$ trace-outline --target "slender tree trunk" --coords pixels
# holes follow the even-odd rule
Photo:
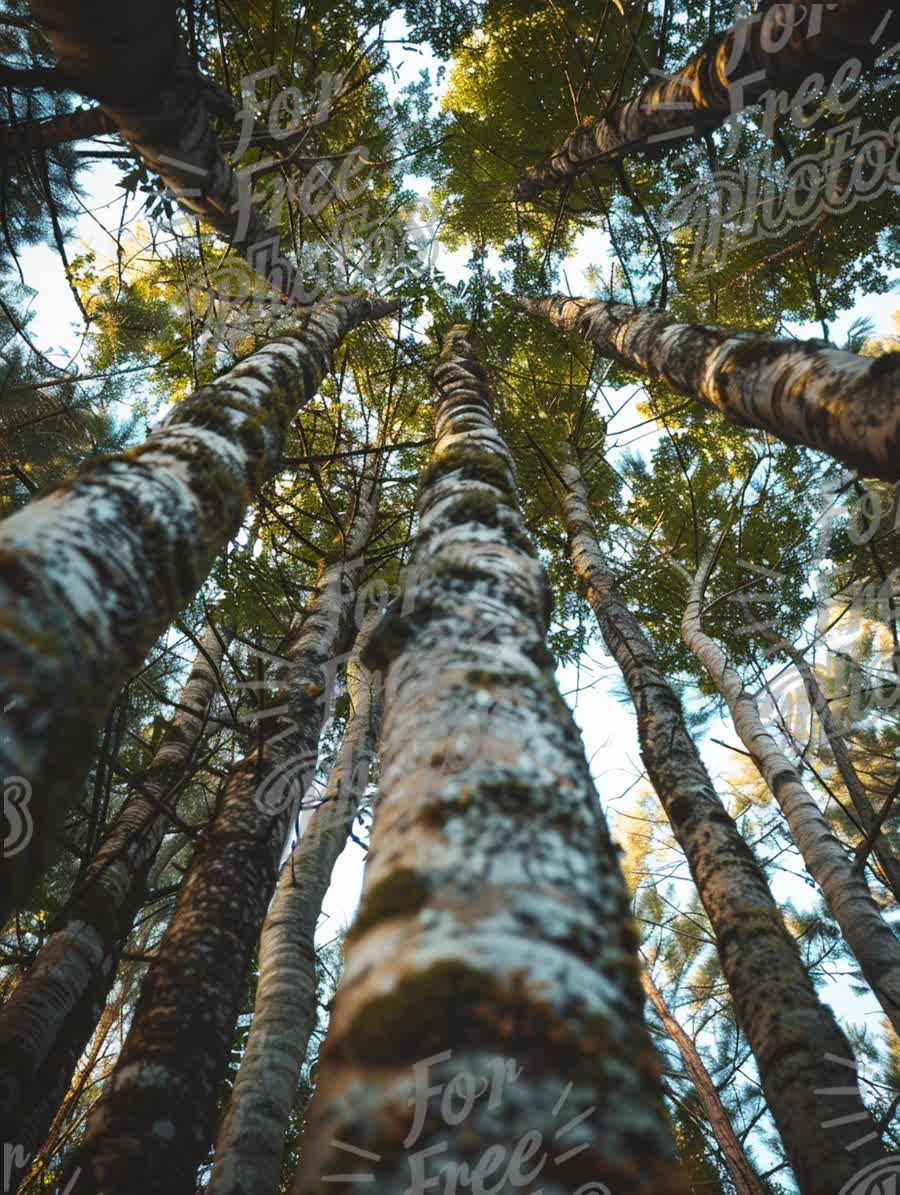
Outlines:
[[[300,1071],[316,1021],[317,987],[314,938],[317,922],[335,863],[344,848],[366,786],[379,730],[381,697],[373,683],[373,677],[357,659],[378,616],[375,609],[361,626],[354,653],[347,665],[347,686],[351,712],[325,794],[283,870],[260,937],[259,976],[252,1025],[226,1114],[216,1141],[213,1171],[207,1195],[277,1195],[285,1138]]]
[[[77,110],[47,119],[28,121],[12,125],[0,126],[0,154],[10,154],[55,146],[65,142],[92,137],[115,131],[116,126],[101,107]]]
[[[199,844],[178,896],[175,913],[144,982],[128,1036],[110,1081],[90,1119],[83,1144],[70,1161],[70,1173],[80,1166],[79,1195],[194,1195],[197,1172],[213,1139],[216,1097],[225,1074],[245,973],[276,883],[278,863],[292,817],[314,773],[319,737],[329,701],[330,668],[349,645],[356,588],[377,512],[377,487],[367,470],[350,527],[335,545],[333,558],[322,564],[317,585],[288,647],[274,714],[285,713],[286,729],[266,733],[260,721],[260,742],[252,753],[232,767],[204,842]]]
[[[718,645],[702,631],[700,620],[703,598],[715,556],[712,549],[701,563],[692,586],[682,625],[682,638],[705,669],[728,706],[738,735],[785,815],[794,842],[810,875],[820,887],[830,914],[834,918],[861,971],[895,1030],[900,1033],[900,944],[868,890],[863,873],[856,869],[793,765],[764,726],[756,703]]]
[[[871,834],[877,825],[879,815],[875,812],[866,790],[854,766],[844,736],[840,733],[828,702],[814,671],[801,653],[774,631],[762,620],[754,620],[749,605],[745,602],[753,626],[763,638],[787,655],[799,672],[811,706],[819,720],[833,754],[836,766],[856,811],[865,836]],[[879,829],[872,846],[883,874],[884,881],[896,899],[900,901],[900,863],[883,833]]]
[[[254,207],[248,189],[242,189],[237,174],[225,160],[209,118],[206,100],[213,90],[196,72],[178,33],[176,5],[168,0],[145,0],[130,4],[112,0],[31,0],[32,13],[53,46],[62,72],[79,91],[100,101],[105,114],[125,142],[134,148],[151,171],[158,175],[182,205],[217,230],[265,278],[291,298],[298,278],[295,271],[278,252],[277,234]]]
[[[53,852],[54,825],[78,794],[94,748],[96,735],[124,681],[156,639],[201,586],[217,554],[238,529],[249,501],[276,468],[285,432],[294,413],[313,397],[335,346],[360,321],[384,316],[393,306],[376,301],[340,297],[315,308],[299,331],[271,342],[215,382],[182,401],[142,445],[88,466],[77,478],[51,489],[0,524],[0,604],[5,612],[0,631],[0,710],[4,710],[0,749],[0,779],[19,778],[30,797],[21,818],[34,826],[25,846],[0,866],[0,922],[7,920],[18,894],[37,879]]]
[[[178,701],[179,707],[140,786],[127,798],[100,845],[81,884],[75,890],[29,972],[0,1011],[0,1120],[11,1137],[31,1152],[41,1144],[67,1090],[78,1061],[96,1027],[115,979],[120,955],[145,896],[147,875],[168,827],[184,782],[190,778],[195,754],[205,732],[209,709],[218,687],[218,670],[234,632],[209,626]]]
[[[23,1195],[34,1190],[47,1191],[47,1167],[67,1149],[67,1141],[80,1125],[89,1110],[92,1090],[97,1091],[110,1067],[107,1061],[115,1050],[116,1022],[123,1025],[139,984],[139,965],[131,961],[119,969],[118,980],[101,1014],[90,1042],[77,1067],[70,1086],[43,1137],[16,1195]],[[141,928],[136,943],[139,949],[146,948],[155,930],[154,919],[148,919]]]
[[[714,409],[736,424],[768,431],[780,439],[817,449],[869,476],[896,483],[900,478],[900,353],[868,358],[822,346],[821,342],[788,341],[710,326],[682,324],[662,313],[647,308],[555,296],[539,300],[515,299],[511,302],[525,312],[542,317],[564,332],[577,331],[605,356],[652,377]]]
[[[545,647],[550,592],[517,508],[512,460],[494,425],[484,368],[468,328],[456,327],[447,335],[436,372],[436,438],[432,460],[421,480],[415,582],[407,580],[403,608],[390,607],[364,657],[369,666],[388,667],[380,786],[361,908],[346,942],[345,970],[333,1007],[295,1193],[354,1192],[368,1173],[380,1195],[397,1195],[433,1184],[445,1190],[464,1164],[490,1179],[490,1187],[576,1191],[593,1182],[634,1195],[684,1192],[660,1099],[659,1065],[647,1035],[627,894],[573,719],[554,682],[552,658]],[[553,1140],[566,1124],[565,1148]],[[493,1099],[480,1085],[493,1078]]]
[[[9,1175],[14,1184],[21,1177],[20,1185],[14,1188],[17,1195],[25,1195],[29,1191],[46,1189],[46,1169],[56,1154],[61,1150],[67,1125],[84,1093],[87,1083],[99,1079],[95,1071],[116,1019],[122,1012],[120,999],[104,1008],[85,1056],[73,1078],[72,1083],[46,1130],[37,1155],[33,1157],[29,1149],[29,1161],[26,1167],[17,1167],[15,1161]]]
[[[172,861],[191,840],[191,836],[186,832],[171,834],[169,841],[162,844],[149,874],[148,885],[151,889],[158,885],[161,875]]]
[[[825,4],[761,2],[762,19],[744,20],[712,38],[674,75],[647,83],[639,93],[607,110],[602,116],[586,120],[563,140],[541,165],[524,170],[515,187],[515,198],[527,200],[571,180],[581,172],[639,151],[657,155],[720,127],[732,115],[760,102],[767,92],[787,91],[789,100],[809,76],[825,75],[823,93],[842,64],[856,58],[861,66],[871,64],[897,42],[900,18],[885,5],[868,0],[843,0]]]
[[[646,994],[666,1032],[678,1049],[699,1101],[721,1151],[737,1195],[767,1195],[735,1132],[712,1079],[694,1043],[671,1012],[647,970],[642,973],[642,983]]]
[[[803,1195],[830,1195],[866,1163],[881,1156],[877,1140],[862,1152],[847,1153],[847,1147],[874,1128],[846,1064],[853,1061],[851,1049],[828,1008],[820,1002],[759,863],[721,802],[686,725],[681,704],[665,676],[652,645],[629,608],[599,549],[581,474],[566,453],[559,465],[564,483],[563,510],[573,569],[586,590],[608,649],[619,666],[636,708],[642,760],[687,861],[712,927],[739,1023],[753,1052],[767,1099]],[[824,1134],[820,1125],[834,1121],[836,1126]],[[839,1121],[852,1114],[852,1124]]]

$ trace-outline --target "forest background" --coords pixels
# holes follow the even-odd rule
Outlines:
[[[411,5],[402,15],[367,5],[193,4],[180,14],[193,63],[235,106],[215,117],[222,147],[249,166],[254,203],[327,293],[355,288],[402,301],[400,316],[357,330],[336,355],[336,369],[292,428],[281,468],[198,598],[161,639],[114,707],[82,795],[66,814],[62,854],[4,934],[5,994],[10,994],[49,938],[54,921],[160,742],[207,624],[237,627],[221,670],[210,739],[186,780],[153,884],[123,951],[120,975],[74,1084],[24,1174],[22,1191],[53,1189],[113,1066],[145,972],[229,765],[265,717],[264,667],[276,657],[360,477],[360,444],[380,445],[385,460],[379,546],[367,555],[363,591],[373,601],[394,589],[411,547],[415,487],[429,450],[428,367],[451,323],[475,321],[497,398],[498,421],[515,455],[523,511],[550,575],[555,601],[549,641],[630,881],[645,959],[668,1008],[688,1030],[760,1179],[771,1192],[796,1190],[721,974],[714,938],[679,846],[655,801],[640,756],[633,710],[583,593],[572,581],[558,508],[560,438],[577,440],[595,521],[627,595],[681,697],[719,792],[766,870],[805,961],[862,1064],[863,1095],[889,1141],[900,1088],[896,1040],[704,669],[679,635],[690,581],[708,547],[721,541],[704,627],[722,643],[850,856],[869,836],[855,821],[843,771],[781,636],[811,663],[850,756],[876,808],[888,807],[896,792],[898,626],[894,589],[898,509],[894,485],[856,478],[823,455],[726,422],[585,345],[508,309],[501,295],[570,295],[663,307],[687,323],[709,322],[829,343],[873,358],[896,351],[896,191],[886,185],[847,212],[820,211],[803,225],[789,222],[695,271],[698,226],[672,220],[700,184],[711,203],[717,172],[752,163],[784,188],[792,160],[833,140],[834,110],[800,128],[783,112],[770,130],[759,108],[664,155],[639,155],[581,173],[560,191],[516,201],[515,182],[579,121],[688,58],[709,33],[735,22],[733,4],[666,4],[528,5],[511,2],[476,7]],[[4,77],[8,125],[26,127],[26,145],[7,137],[4,191],[4,514],[10,514],[89,457],[138,443],[169,406],[278,333],[293,316],[211,228],[180,207],[110,129],[57,142],[37,125],[94,109],[68,90]],[[666,1091],[680,1149],[697,1191],[732,1190],[729,1168],[679,1052],[650,1013],[666,1062]],[[322,1011],[341,967],[339,942],[357,907],[370,813],[363,811],[335,868],[318,933]],[[4,53],[13,73],[53,60],[23,5],[4,5]],[[888,57],[869,73],[861,104],[867,128],[891,129],[898,86]],[[323,792],[349,711],[341,681],[317,753],[317,792]],[[295,1103],[283,1179],[292,1171],[326,1016],[321,1012]],[[877,859],[865,858],[873,897],[893,924],[897,900]],[[356,168],[342,195],[322,184],[316,162],[352,159]],[[250,970],[234,1045],[234,1070],[252,1022],[255,971]],[[317,801],[309,793],[284,848],[295,846]],[[880,827],[888,850],[896,849],[892,817]],[[320,211],[308,209],[318,187],[328,196]]]

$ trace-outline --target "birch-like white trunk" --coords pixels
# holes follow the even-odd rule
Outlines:
[[[357,586],[377,514],[378,486],[374,472],[366,469],[350,524],[323,565],[303,617],[291,634],[272,715],[279,715],[275,725],[261,725],[257,749],[232,767],[204,840],[198,845],[178,895],[175,912],[142,987],[132,1022],[114,1071],[90,1117],[83,1143],[70,1159],[67,1174],[79,1167],[78,1195],[151,1195],[194,1195],[198,1171],[214,1138],[215,1099],[225,1076],[244,978],[277,880],[277,868],[289,826],[314,773],[320,733],[329,704],[333,671],[352,641],[352,618]]]
[[[549,587],[519,514],[511,455],[495,427],[485,369],[468,328],[451,329],[434,372],[436,394],[435,446],[419,489],[420,532],[402,602],[389,609],[364,659],[388,667],[380,784],[360,912],[345,942],[345,965],[323,1050],[294,1195],[355,1192],[368,1180],[380,1195],[449,1187],[463,1165],[478,1172],[480,1189],[574,1192],[593,1182],[632,1195],[684,1192],[661,1102],[658,1064],[642,1015],[636,928],[630,919],[628,897],[575,723],[557,688],[545,642],[549,615]],[[494,1078],[493,1100],[481,1084]]]
[[[208,712],[219,685],[219,670],[234,631],[210,626],[204,635],[174,715],[157,752],[142,778],[141,789],[130,793],[99,846],[84,877],[57,918],[51,934],[27,974],[0,1011],[0,1122],[11,1139],[31,1153],[41,1144],[67,1090],[79,1058],[95,1030],[115,980],[120,954],[146,894],[148,872],[171,821],[166,811],[176,811],[182,784],[191,777],[193,760],[206,730]]]
[[[393,308],[377,301],[338,297],[315,308],[298,332],[274,340],[213,383],[180,402],[143,444],[87,466],[76,478],[46,491],[0,525],[0,605],[5,613],[0,628],[0,782],[21,777],[31,789],[27,813],[34,826],[25,848],[0,862],[0,921],[6,921],[18,894],[35,881],[54,852],[53,832],[66,807],[77,798],[95,746],[96,735],[123,683],[159,636],[202,585],[218,553],[238,530],[250,500],[276,469],[289,420],[314,395],[334,349],[348,330]]]
[[[285,1138],[301,1069],[316,1020],[317,980],[314,939],[316,927],[334,866],[345,845],[365,790],[380,727],[381,698],[375,679],[358,659],[379,614],[376,608],[363,623],[345,673],[350,707],[347,726],[322,800],[283,869],[260,936],[258,982],[252,1024],[224,1120],[216,1139],[213,1170],[207,1195],[277,1195]]]
[[[800,675],[811,707],[815,711],[833,754],[836,766],[857,814],[865,837],[875,832],[872,848],[881,868],[884,881],[896,900],[900,900],[900,862],[883,832],[876,830],[879,816],[874,809],[864,785],[853,763],[844,737],[838,727],[826,696],[813,669],[803,655],[791,644],[778,635],[762,620],[753,619],[752,609],[744,602],[749,618],[749,623],[762,637],[789,657]]]
[[[676,392],[686,394],[738,424],[768,431],[781,440],[820,450],[866,475],[892,482],[900,481],[900,353],[872,359],[822,346],[822,342],[791,341],[713,326],[685,324],[655,310],[622,304],[554,296],[540,300],[512,299],[512,304],[533,315],[543,317],[560,330],[579,333],[602,354],[663,382]]]
[[[217,230],[260,274],[289,297],[302,293],[297,272],[279,252],[277,231],[268,225],[251,201],[250,192],[224,157],[209,118],[206,100],[213,93],[196,72],[178,31],[176,5],[168,0],[142,0],[126,4],[116,0],[30,0],[31,11],[53,47],[62,72],[81,93],[99,100],[108,122],[139,155],[150,171],[158,175],[181,206]]]
[[[539,166],[525,169],[514,189],[516,198],[526,200],[569,181],[585,170],[639,152],[658,155],[720,127],[730,117],[761,101],[767,92],[786,92],[790,102],[801,84],[818,73],[824,77],[823,97],[839,69],[854,57],[862,65],[870,65],[898,41],[900,16],[886,5],[867,0],[838,0],[832,3],[774,3],[770,0],[758,6],[766,15],[750,23],[744,20],[710,39],[687,63],[670,77],[650,81],[635,95],[610,107],[601,117],[585,119]]]
[[[900,943],[870,893],[863,875],[856,867],[802,781],[797,770],[764,725],[756,704],[719,645],[701,629],[702,604],[715,553],[711,549],[702,561],[694,579],[682,623],[682,638],[707,672],[728,707],[738,735],[783,812],[795,844],[807,870],[821,890],[831,917],[835,920],[862,973],[895,1030],[900,1033]]]
[[[819,999],[762,869],[719,797],[686,724],[681,704],[663,671],[654,648],[630,609],[600,550],[588,504],[585,484],[570,452],[562,452],[558,471],[566,487],[561,502],[573,569],[586,592],[607,647],[621,671],[636,710],[642,761],[688,863],[711,926],[739,1025],[750,1044],[768,1103],[803,1195],[832,1195],[864,1165],[882,1156],[877,1140],[848,1152],[848,1147],[875,1129],[853,1078],[851,1048],[829,1009]],[[820,1126],[832,1124],[826,1135]]]

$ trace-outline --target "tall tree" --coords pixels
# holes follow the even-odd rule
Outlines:
[[[696,1046],[669,1008],[648,970],[642,972],[642,984],[648,999],[665,1030],[681,1054],[686,1069],[695,1087],[699,1102],[721,1149],[737,1195],[767,1195],[764,1188],[735,1133],[717,1090]]]
[[[314,395],[337,344],[360,321],[382,317],[392,305],[362,298],[338,298],[317,306],[297,333],[280,337],[178,405],[145,443],[87,467],[78,477],[49,491],[0,526],[0,596],[7,613],[0,635],[7,666],[0,687],[7,733],[0,748],[0,773],[25,780],[30,797],[25,814],[34,827],[26,848],[4,861],[0,881],[0,919],[6,919],[28,876],[33,882],[53,853],[53,831],[62,809],[74,799],[94,748],[94,737],[123,681],[158,635],[200,587],[220,550],[237,531],[250,499],[276,469],[290,418]]]
[[[715,543],[706,553],[694,578],[682,621],[682,637],[706,669],[729,710],[738,735],[784,813],[798,849],[811,876],[820,887],[830,910],[870,987],[896,1031],[900,1030],[900,943],[869,891],[862,871],[846,853],[793,766],[762,721],[757,705],[719,645],[702,630],[701,619],[704,596],[716,555]]]
[[[289,826],[314,771],[322,725],[329,708],[333,664],[350,646],[356,592],[378,511],[378,460],[365,469],[356,490],[353,510],[326,559],[322,559],[314,591],[291,633],[279,677],[276,704],[268,716],[284,715],[288,726],[274,734],[260,721],[256,749],[232,766],[204,841],[196,851],[179,893],[175,913],[143,985],[130,1030],[112,1077],[89,1122],[85,1140],[70,1164],[83,1172],[78,1184],[89,1193],[113,1188],[125,1195],[154,1192],[194,1195],[198,1170],[212,1140],[215,1098],[226,1067],[243,979],[277,880],[277,868]]]
[[[897,401],[900,359],[894,352],[874,359],[835,350],[818,342],[789,341],[703,325],[685,325],[657,311],[622,304],[556,297],[537,300],[513,299],[515,306],[545,319],[564,332],[579,332],[603,355],[612,358],[722,413],[733,422],[771,432],[782,440],[815,448],[869,475],[889,481],[900,481],[900,405]]]
[[[791,661],[802,679],[807,698],[819,721],[832,753],[835,763],[866,837],[866,841],[876,857],[887,885],[896,901],[900,901],[900,861],[884,832],[885,816],[891,812],[890,804],[877,813],[855,765],[846,741],[831,710],[828,698],[813,669],[803,655],[791,644],[773,631],[764,619],[754,617],[751,603],[745,597],[743,606],[748,614],[748,622],[764,641],[786,655]]]
[[[96,1027],[115,979],[120,953],[145,896],[147,876],[176,809],[206,727],[210,706],[220,685],[220,669],[234,630],[209,625],[177,703],[175,714],[149,767],[121,808],[29,972],[0,1011],[0,1114],[12,1135],[29,1153],[41,1143],[68,1087],[76,1065]]]
[[[345,671],[349,706],[347,725],[323,796],[294,850],[282,867],[278,885],[262,929],[259,950],[259,972],[252,1024],[223,1122],[217,1136],[208,1195],[277,1195],[285,1139],[299,1076],[315,1023],[317,990],[315,931],[334,866],[345,846],[364,795],[380,727],[380,677],[373,677],[360,661],[380,613],[375,607],[363,622]]]
[[[821,5],[763,0],[750,18],[742,17],[730,29],[715,35],[678,71],[649,82],[631,98],[614,104],[598,118],[587,118],[539,166],[526,169],[517,182],[515,194],[518,199],[532,199],[543,191],[569,182],[579,173],[636,152],[660,153],[707,134],[769,93],[792,92],[811,79],[814,87],[802,92],[804,104],[827,89],[825,70],[841,78],[837,96],[858,71],[888,51],[900,28],[900,20],[893,8],[866,0],[845,0]],[[856,64],[856,73],[843,69],[846,63]]]
[[[597,617],[605,643],[622,672],[637,713],[641,755],[651,781],[690,866],[691,873],[714,932],[722,966],[733,997],[737,1017],[753,1051],[767,1098],[803,1195],[829,1195],[835,1183],[850,1180],[866,1159],[846,1150],[864,1134],[860,1127],[875,1129],[856,1088],[849,1087],[851,1049],[829,1010],[818,998],[763,871],[716,792],[686,724],[680,702],[666,678],[653,647],[630,609],[601,551],[590,514],[585,486],[572,454],[566,451],[558,466],[563,485],[562,510],[574,570]],[[819,1125],[840,1120],[853,1102],[852,1123],[837,1124],[835,1136],[823,1142]],[[872,1161],[881,1154],[873,1136]]]
[[[512,1172],[515,1186],[544,1174],[553,1185],[575,1190],[588,1181],[637,1192],[682,1191],[660,1103],[656,1061],[647,1039],[624,887],[575,725],[557,690],[545,644],[548,589],[519,515],[511,458],[494,425],[486,373],[470,327],[452,327],[434,371],[436,444],[421,482],[415,572],[372,640],[366,662],[388,667],[381,781],[361,908],[348,940],[345,973],[336,995],[296,1191],[351,1190],[370,1172],[381,1191],[399,1194],[432,1169],[487,1178]],[[550,1161],[551,1144],[559,1119],[569,1126],[565,1150]],[[463,1113],[441,1098],[452,1086],[467,1095]],[[476,1096],[494,1075],[494,1099]]]
[[[212,226],[264,276],[290,296],[294,288],[295,273],[279,251],[277,232],[265,222],[221,150],[210,120],[210,108],[217,106],[233,116],[236,104],[227,94],[219,93],[195,71],[178,29],[176,5],[163,0],[144,0],[128,7],[110,0],[94,0],[88,6],[71,0],[35,0],[29,7],[56,51],[61,72],[70,85],[101,102],[101,112],[108,124],[93,131],[107,131],[111,125],[140,155],[145,164],[164,181],[182,205]]]
[[[200,0],[184,3],[47,0],[8,0],[0,17],[0,481],[3,509],[64,510],[58,489],[89,453],[116,452],[117,509],[89,465],[77,559],[41,515],[0,560],[0,571],[60,560],[51,589],[24,581],[16,613],[44,606],[24,628],[30,652],[11,656],[0,741],[45,752],[42,775],[61,778],[37,837],[59,850],[0,933],[0,995],[22,1002],[68,921],[72,892],[104,934],[122,895],[139,901],[99,1026],[26,1177],[26,1189],[65,1188],[91,1120],[76,1191],[223,1184],[286,1194],[299,1158],[307,1185],[377,1162],[324,1142],[334,1101],[338,1143],[384,1156],[386,1186],[507,1187],[731,1192],[726,1156],[742,1169],[726,1122],[772,1195],[812,1184],[889,1185],[897,1154],[895,1042],[765,783],[720,719],[719,691],[678,634],[685,594],[713,528],[733,519],[702,626],[749,688],[760,685],[760,713],[807,786],[838,865],[873,879],[870,905],[892,924],[891,855],[897,857],[898,660],[896,486],[852,482],[830,457],[714,414],[692,397],[722,355],[743,379],[778,336],[845,338],[837,319],[863,295],[874,320],[900,258],[900,198],[891,187],[899,89],[889,5],[768,3],[723,44],[735,1],[408,0],[408,29],[384,0]],[[293,1001],[310,1010],[310,971],[291,929],[314,918],[324,870],[307,867],[316,828],[277,883],[276,811],[256,809],[246,756],[263,760],[262,791],[285,790],[275,709],[314,695],[273,676],[348,508],[345,477],[376,450],[384,474],[378,524],[359,573],[360,607],[403,577],[418,527],[413,491],[433,443],[427,384],[436,354],[437,329],[474,319],[491,351],[495,426],[517,468],[517,497],[553,597],[549,623],[533,616],[542,589],[509,506],[498,442],[482,420],[476,364],[440,430],[440,453],[476,443],[463,468],[425,481],[425,577],[412,572],[373,646],[373,666],[396,660],[385,799],[348,986],[340,998],[312,1141],[301,1143],[334,979],[321,951],[319,1018],[291,1098],[306,1032]],[[125,807],[133,814],[189,666],[183,647],[210,608],[241,629],[229,650],[227,716],[217,707],[147,879],[142,845],[110,860],[117,893],[100,912],[84,905],[85,881]],[[275,288],[294,269],[301,296],[402,293],[404,314],[390,339],[372,325],[343,342],[314,399],[293,419],[289,368],[258,369],[253,355],[298,322]],[[573,574],[557,511],[561,428],[577,443],[602,557],[634,613],[639,735],[615,668],[592,657],[599,622]],[[510,197],[522,167],[604,113],[605,138],[639,124],[647,135],[524,204]],[[502,308],[500,291],[536,297],[570,290],[630,307],[598,348]],[[219,450],[197,497],[214,564],[170,543],[166,504],[190,474],[197,437]],[[631,920],[581,753],[539,644],[554,653],[560,691],[580,719],[633,889]],[[649,1012],[664,1069],[655,1100],[634,947],[638,932],[661,1002],[686,1033],[677,1049]],[[739,396],[787,429],[808,374],[821,394],[823,356],[812,341],[785,385]],[[897,347],[858,322],[845,334],[852,389],[864,374],[895,388]],[[894,396],[841,428],[868,461],[879,446],[895,464]],[[203,387],[210,406],[162,450],[146,453],[144,423]],[[219,550],[251,498],[259,513],[252,554]],[[36,701],[14,722],[37,661],[70,740]],[[238,253],[263,234],[262,264],[283,244],[290,266],[266,282]],[[28,823],[13,797],[29,775],[17,761],[4,778],[5,832]],[[253,440],[267,463],[217,509],[216,488],[242,471]],[[337,748],[346,700],[322,731],[315,793]],[[57,989],[58,1006],[36,1008],[35,1033],[62,1019],[61,1042],[78,1017]],[[273,418],[257,419],[264,371],[286,382]],[[238,362],[249,371],[222,411],[213,387]],[[414,250],[436,232],[445,255],[427,278]],[[664,1118],[674,1131],[679,1177],[652,1164],[666,1154]],[[406,37],[425,37],[446,61],[422,66]],[[616,347],[645,316],[638,364]],[[78,305],[77,323],[55,306],[54,276]],[[689,1069],[720,1098],[707,1121]],[[744,51],[769,70],[768,79],[737,77]],[[820,690],[802,684],[790,652],[807,661]],[[145,588],[121,614],[126,574]],[[497,1073],[496,1108],[473,1084]],[[660,803],[644,782],[651,763],[663,777]],[[789,80],[804,55],[820,78]],[[458,1058],[428,1064],[445,1040]],[[69,1065],[53,1048],[41,1073]],[[765,590],[740,607],[754,575]],[[668,392],[680,369],[687,400]],[[810,1055],[808,1103],[799,1079]]]

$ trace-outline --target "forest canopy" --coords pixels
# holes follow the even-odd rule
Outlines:
[[[0,0],[0,779],[0,1111],[3,1191],[139,1195],[303,1195],[357,1191],[573,1195],[889,1195],[900,1177],[900,595],[900,212],[900,12],[879,1],[707,0],[410,0],[398,10],[370,0]]]

